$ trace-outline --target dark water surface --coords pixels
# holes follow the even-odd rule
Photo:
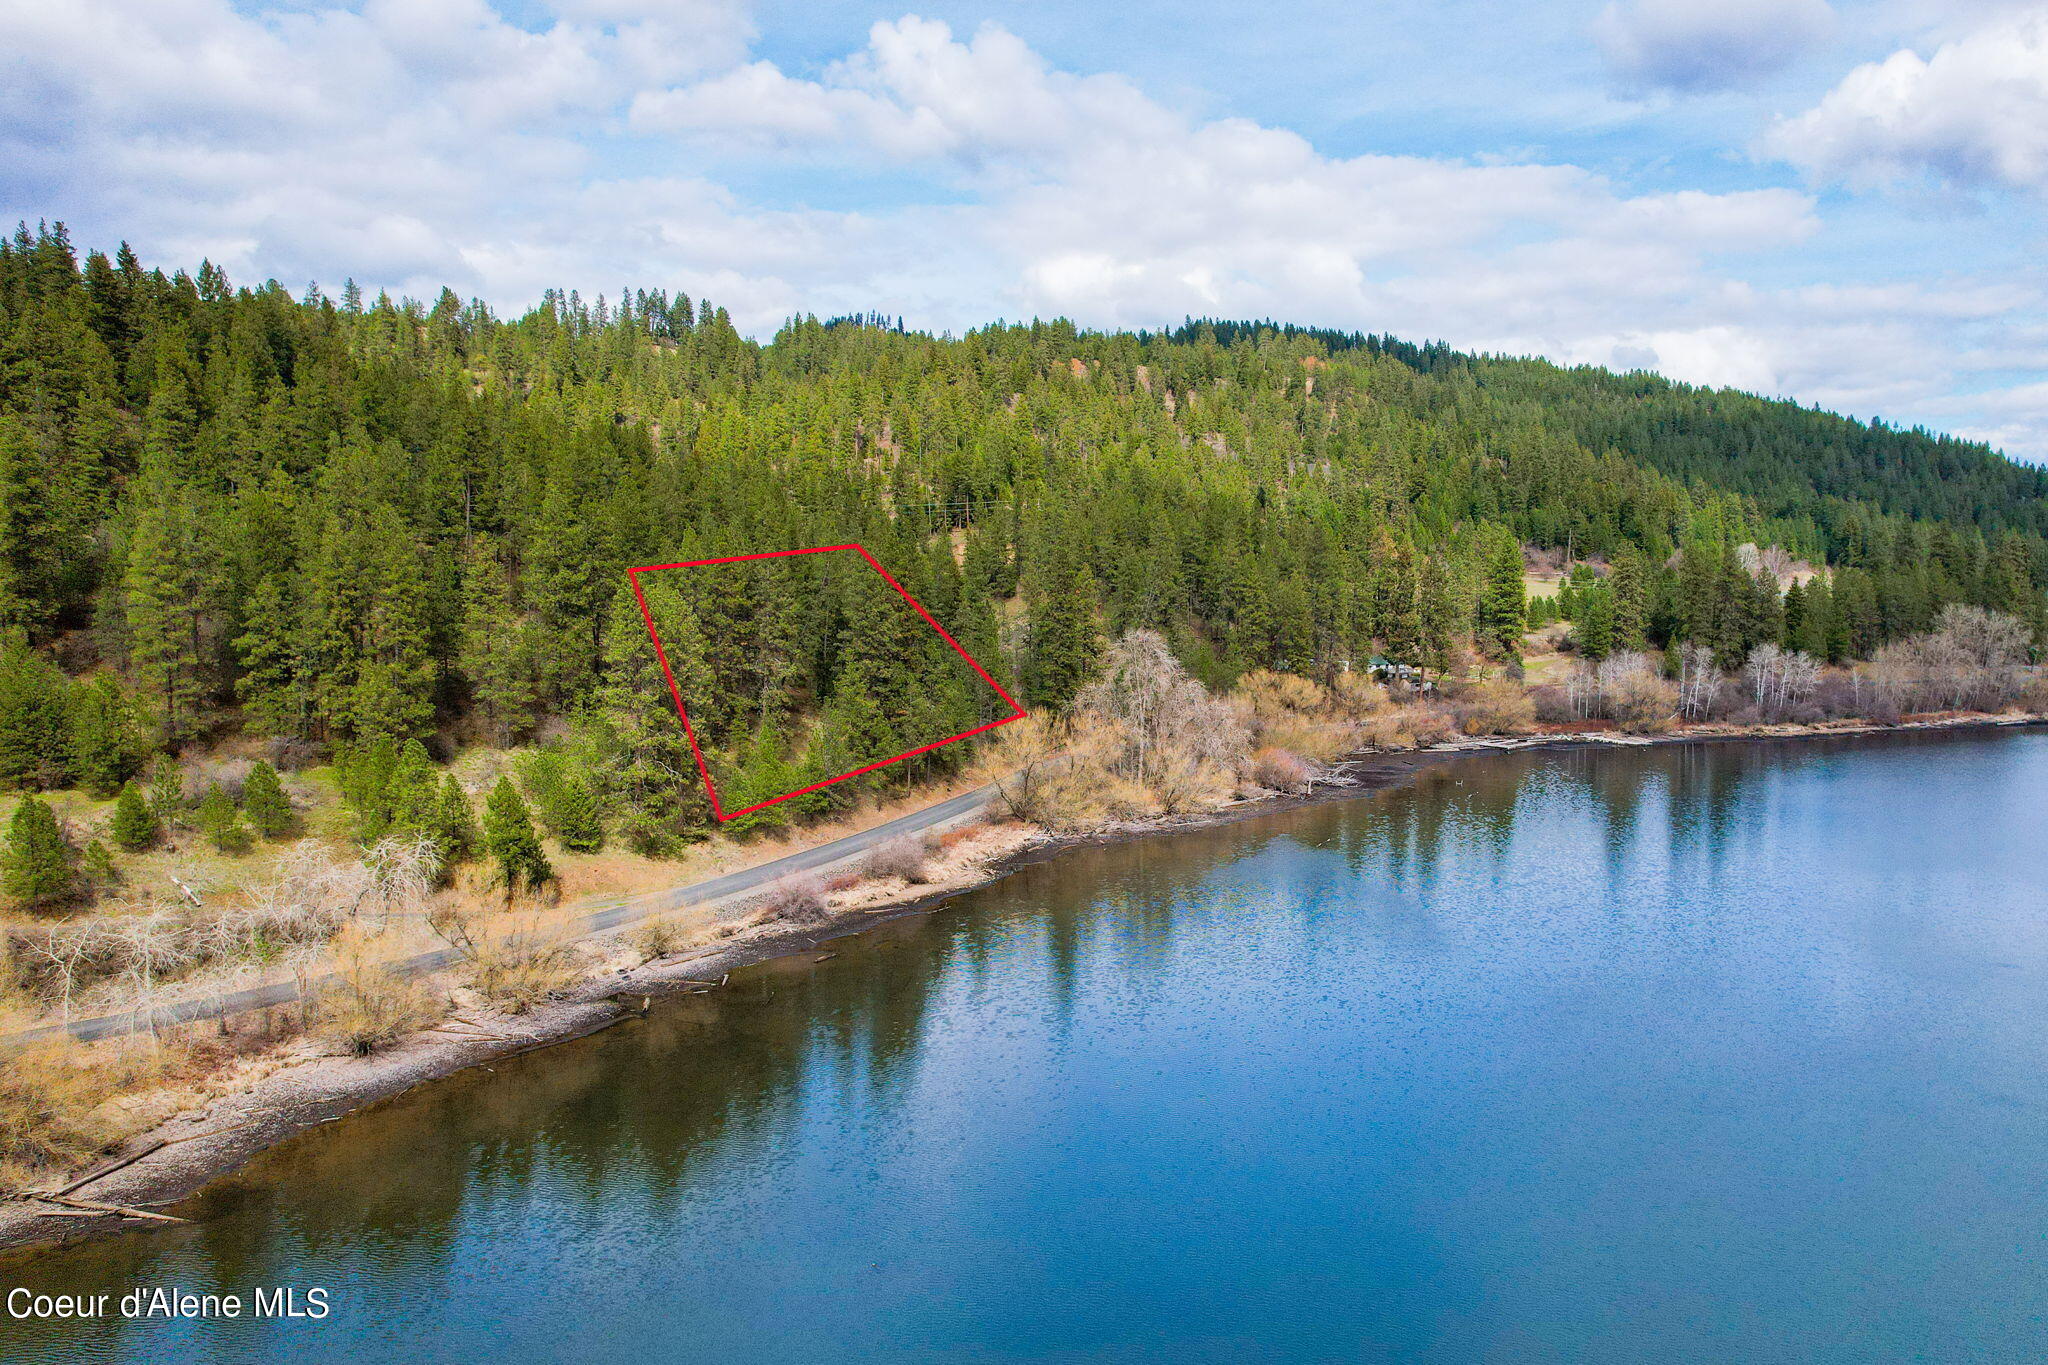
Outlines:
[[[336,1307],[326,1322],[109,1323],[56,1330],[0,1320],[0,1355],[12,1360],[551,1361],[2017,1361],[2048,1359],[2048,732],[1503,756],[1426,772],[1415,788],[1210,831],[1067,855],[921,918],[842,943],[835,961],[762,966],[650,1020],[444,1083],[294,1141],[184,1207],[198,1224],[59,1252],[0,1277],[57,1289],[325,1287]]]

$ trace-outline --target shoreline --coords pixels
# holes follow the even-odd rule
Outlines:
[[[1456,740],[1426,749],[1364,752],[1332,765],[1337,776],[1302,792],[1249,798],[1212,810],[1037,838],[988,862],[960,883],[936,889],[909,888],[896,900],[833,912],[815,925],[766,925],[751,934],[578,983],[565,996],[513,1017],[457,1011],[430,1028],[366,1058],[330,1056],[283,1067],[247,1090],[225,1095],[199,1111],[178,1114],[133,1139],[92,1171],[61,1188],[79,1206],[63,1207],[19,1197],[0,1202],[0,1265],[16,1264],[45,1250],[98,1236],[166,1224],[117,1212],[129,1208],[158,1213],[296,1135],[471,1067],[581,1038],[646,1016],[656,998],[713,991],[708,982],[740,968],[805,952],[897,919],[935,911],[945,903],[1070,850],[1215,827],[1405,787],[1423,771],[1474,756],[1535,751],[1830,738],[2040,727],[2048,717],[1964,715],[1887,723],[1694,727],[1659,735],[1576,732]]]

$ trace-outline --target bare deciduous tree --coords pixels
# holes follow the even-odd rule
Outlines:
[[[1786,650],[1773,642],[1754,647],[1745,663],[1743,671],[1754,701],[1761,712],[1772,717],[1782,716],[1792,704],[1806,701],[1819,683],[1820,667],[1812,657],[1802,651]]]
[[[1680,648],[1678,689],[1680,713],[1689,720],[1704,720],[1710,715],[1724,684],[1724,678],[1714,658],[1712,650],[1698,643],[1687,643]]]

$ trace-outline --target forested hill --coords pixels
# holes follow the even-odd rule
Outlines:
[[[622,572],[635,564],[858,540],[1040,708],[1070,698],[1103,633],[1156,625],[1205,678],[1263,665],[1319,673],[1380,653],[1429,668],[1514,655],[1522,634],[1521,547],[1563,547],[1613,563],[1618,643],[1708,642],[1727,657],[1778,635],[1839,659],[1863,653],[1961,599],[2038,618],[2048,566],[2041,479],[1980,449],[1660,381],[1267,328],[1199,325],[1174,335],[1084,333],[1063,322],[990,327],[953,340],[906,332],[879,319],[793,322],[767,346],[742,338],[716,304],[657,289],[595,299],[553,295],[514,321],[446,293],[425,304],[232,284],[214,267],[166,274],[122,251],[78,259],[62,231],[21,232],[0,249],[0,624],[71,676],[109,677],[136,697],[161,744],[256,732],[331,748],[381,736],[508,741],[641,709],[646,648]],[[806,765],[812,717],[834,715],[854,660],[872,709],[839,718],[870,746],[928,733],[979,702],[923,687],[917,653],[876,646],[857,606],[801,575],[770,594],[675,602],[758,762]],[[1839,571],[1790,610],[1737,546],[1774,544]]]
[[[1437,342],[1419,345],[1390,337],[1276,322],[1189,321],[1169,335],[1183,344],[1210,333],[1226,344],[1268,333],[1317,341],[1333,353],[1355,350],[1392,357],[1428,375],[1466,372],[1474,385],[1506,401],[1533,404],[1588,449],[1618,451],[1675,478],[1748,494],[1773,516],[1813,519],[1841,545],[1862,532],[1857,513],[1865,507],[1914,518],[1951,520],[1995,535],[2008,529],[2048,535],[2048,470],[2015,463],[1983,443],[1845,418],[1785,400],[1680,384],[1648,372],[1616,373],[1595,367],[1561,367],[1540,359],[1471,355]]]

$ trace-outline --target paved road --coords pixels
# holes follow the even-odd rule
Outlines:
[[[991,783],[860,832],[759,865],[687,885],[644,894],[598,907],[583,916],[573,936],[581,938],[607,933],[634,922],[688,906],[702,906],[744,897],[790,874],[826,869],[857,857],[889,839],[906,834],[932,831],[980,813],[997,797],[996,789]],[[0,1038],[0,1046],[21,1045],[67,1033],[86,1043],[149,1029],[152,1015],[158,1027],[288,1004],[301,997],[296,981],[254,986],[222,995],[168,1004],[151,1011],[133,1011],[49,1025]],[[417,975],[449,967],[457,959],[454,949],[443,948],[398,961],[392,970]],[[309,989],[317,993],[325,979],[311,983]]]

